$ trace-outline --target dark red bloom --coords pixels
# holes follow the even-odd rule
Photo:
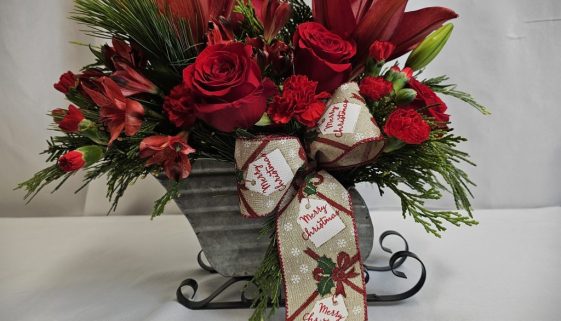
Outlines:
[[[415,90],[417,93],[416,99],[413,101],[412,106],[422,113],[430,117],[434,118],[435,121],[440,123],[438,127],[443,128],[447,127],[447,123],[449,122],[450,116],[446,113],[447,109],[447,105],[443,102],[431,88],[415,79],[414,77],[409,80],[409,87]]]
[[[58,121],[55,115],[55,121],[58,125],[63,131],[73,133],[79,131],[79,125],[81,121],[85,119],[85,118],[81,111],[77,107],[73,105],[69,105],[67,112],[59,109],[53,110],[52,114],[59,114],[64,113],[63,118]]]
[[[275,124],[286,124],[293,119],[310,128],[315,127],[318,121],[324,113],[326,106],[322,100],[329,98],[331,96],[326,92],[321,92],[317,94],[317,82],[309,80],[306,76],[298,75],[289,77],[284,83],[282,95],[278,95],[274,97],[268,108],[268,113]]]
[[[355,55],[356,49],[353,43],[345,40],[338,35],[326,29],[323,25],[313,22],[299,24],[293,38],[293,44],[295,48],[294,64],[295,66],[295,73],[305,75],[309,78],[319,83],[318,90],[323,91],[332,91],[348,80],[352,67],[349,60]]]
[[[276,87],[269,81],[261,78],[261,70],[252,57],[252,48],[248,44],[234,43],[220,44],[207,47],[196,59],[194,63],[183,70],[183,85],[190,90],[193,95],[197,117],[219,130],[226,132],[231,132],[238,128],[248,128],[254,125],[262,116],[265,111],[267,98],[274,94]]]
[[[115,37],[113,37],[112,42],[112,47],[106,44],[102,48],[102,53],[104,57],[104,61],[108,68],[112,70],[116,70],[115,62],[123,62],[135,68],[143,68],[146,66],[147,60],[144,54],[137,44],[133,42],[129,43]]]
[[[369,55],[374,61],[379,62],[385,61],[389,59],[389,58],[393,53],[396,47],[395,45],[390,42],[386,41],[375,41],[370,47],[369,51]]]
[[[180,84],[172,89],[169,95],[165,97],[163,108],[168,118],[176,127],[181,128],[191,127],[194,123],[196,119],[194,104],[194,100],[191,91]]]
[[[61,75],[58,82],[54,84],[54,88],[59,91],[65,94],[66,94],[72,89],[76,88],[78,85],[78,79],[76,75],[75,75],[70,71],[67,72]]]
[[[133,136],[138,132],[142,124],[144,113],[144,108],[139,102],[125,97],[122,93],[120,88],[114,81],[107,77],[103,77],[98,80],[101,86],[100,91],[90,88],[84,85],[82,86],[91,99],[100,107],[100,118],[107,128],[110,134],[109,145],[120,135],[123,130],[127,136]]]
[[[188,177],[191,171],[191,163],[188,155],[196,151],[187,144],[186,134],[180,134],[176,136],[152,136],[144,138],[140,144],[140,158],[147,158],[146,166],[158,165],[162,166],[166,175],[169,179],[176,180],[184,179]]]
[[[77,151],[70,151],[59,158],[57,163],[60,169],[65,172],[71,172],[76,171],[80,169],[85,166],[86,162],[84,158],[84,153]]]
[[[382,77],[365,77],[360,84],[360,94],[365,97],[373,101],[377,101],[388,95],[392,92],[393,88],[393,84]]]
[[[271,70],[277,75],[285,75],[288,70],[291,69],[292,63],[292,50],[287,44],[282,41],[278,40],[273,42],[272,44],[266,46],[266,50],[268,55],[268,61],[271,67]]]
[[[396,138],[408,144],[420,144],[428,140],[431,131],[430,127],[420,114],[412,108],[399,108],[390,115],[385,123],[384,130],[387,136]]]

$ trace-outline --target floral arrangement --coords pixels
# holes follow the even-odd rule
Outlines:
[[[47,185],[59,180],[55,190],[78,170],[85,170],[84,186],[103,175],[108,177],[107,194],[114,210],[128,186],[147,175],[164,173],[172,186],[154,205],[153,216],[162,214],[167,203],[177,197],[181,184],[189,177],[192,162],[205,158],[237,163],[242,214],[249,217],[288,212],[274,217],[265,229],[271,233],[271,248],[253,282],[261,289],[253,320],[263,319],[269,303],[277,307],[283,270],[290,270],[292,262],[283,259],[283,243],[291,240],[274,226],[302,213],[296,206],[312,200],[332,218],[340,216],[351,205],[333,195],[321,197],[325,182],[344,189],[362,181],[377,184],[381,193],[389,189],[400,197],[404,218],[408,215],[437,237],[446,229],[445,223],[471,225],[478,223],[471,217],[469,186],[473,184],[458,164],[473,164],[457,146],[466,139],[454,134],[448,107],[438,95],[455,96],[487,115],[486,108],[448,82],[447,76],[423,79],[422,72],[441,51],[452,33],[453,25],[444,23],[458,15],[448,8],[432,7],[406,12],[407,0],[313,0],[311,8],[301,0],[75,0],[73,19],[87,27],[89,35],[110,40],[110,44],[89,47],[96,60],[77,73],[66,72],[54,86],[72,103],[67,107],[52,110],[53,129],[61,134],[50,138],[45,152],[51,165],[20,185],[29,200]],[[344,290],[354,277],[359,284],[361,276],[356,246],[333,257],[310,232],[312,244],[305,253],[319,265],[310,280],[317,294],[303,304],[288,283],[284,282],[288,297],[287,320],[303,313],[312,319],[333,308],[321,298],[335,290],[334,300],[359,301],[361,290]],[[446,191],[453,195],[458,211],[437,211],[424,207],[425,200],[439,200]],[[356,238],[351,215],[338,223],[352,240]],[[246,200],[273,199],[271,206]],[[410,52],[403,66],[394,60]],[[353,317],[364,320],[364,310]],[[269,166],[268,171],[258,172],[262,166]]]

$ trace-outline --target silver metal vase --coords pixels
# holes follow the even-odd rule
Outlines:
[[[260,234],[266,219],[248,219],[241,216],[239,209],[239,202],[236,184],[235,168],[233,164],[210,160],[198,160],[193,165],[192,173],[185,183],[179,197],[175,201],[194,229],[204,254],[210,264],[219,274],[229,277],[236,277],[253,275],[261,263],[269,243],[269,239]],[[351,187],[349,191],[352,197],[353,209],[356,219],[359,237],[359,247],[365,261],[373,248],[374,231],[368,209],[363,199],[355,189]],[[159,181],[167,188],[169,184],[165,176],[159,176]]]

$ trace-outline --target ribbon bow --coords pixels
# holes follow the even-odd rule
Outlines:
[[[241,138],[236,140],[235,156],[238,173],[238,188],[241,214],[250,218],[261,217],[277,213],[277,235],[279,255],[287,299],[286,304],[287,320],[294,320],[305,312],[313,302],[317,303],[318,297],[330,294],[341,295],[356,307],[364,304],[365,287],[362,268],[358,244],[356,227],[350,196],[344,187],[327,172],[351,168],[373,162],[384,147],[383,136],[359,93],[357,83],[347,83],[335,91],[317,127],[307,134],[313,138],[304,146],[296,136],[263,136],[251,139]],[[317,285],[314,279],[319,271],[308,271],[308,265],[298,257],[299,248],[308,248],[312,259],[320,258],[330,267],[329,276],[321,278]],[[361,313],[354,314],[346,320],[365,320],[365,308]],[[335,257],[333,245],[346,249],[337,255],[337,265],[329,257]],[[348,298],[344,285],[350,286],[357,292]],[[306,297],[302,296],[302,290],[308,288],[312,294]],[[360,287],[350,280],[360,279]],[[335,286],[335,294],[330,292]]]

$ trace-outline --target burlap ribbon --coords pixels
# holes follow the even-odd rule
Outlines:
[[[276,213],[278,217],[276,234],[286,297],[286,320],[317,320],[366,320],[366,295],[363,269],[358,244],[356,225],[349,193],[327,170],[341,170],[373,162],[382,150],[384,143],[381,133],[360,95],[357,83],[347,83],[336,90],[318,126],[309,134],[313,139],[305,148],[297,137],[285,136],[263,136],[251,139],[240,138],[236,142],[235,157],[239,175],[238,186],[241,213],[247,217],[261,217]]]

